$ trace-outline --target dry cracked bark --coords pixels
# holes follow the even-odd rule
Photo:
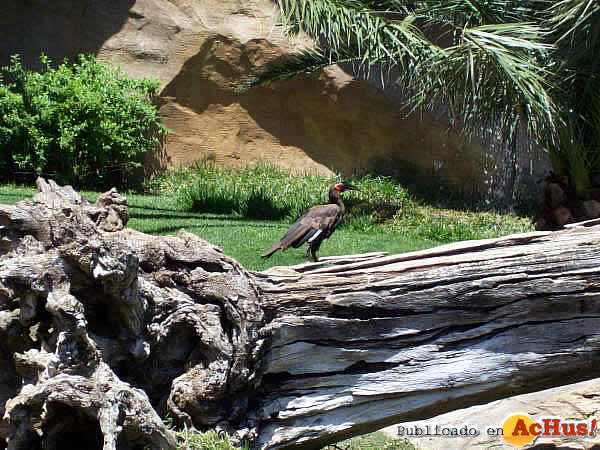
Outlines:
[[[114,189],[90,205],[72,190],[39,179],[40,193],[31,201],[0,207],[0,406],[0,435],[11,448],[60,448],[65,438],[89,439],[89,448],[174,448],[175,438],[158,417],[167,413],[178,423],[229,430],[251,440],[254,448],[298,447],[310,448],[402,420],[413,420],[488,400],[594,377],[600,361],[600,275],[598,251],[600,228],[593,226],[552,233],[533,233],[483,241],[465,242],[405,255],[357,255],[252,274],[211,244],[182,230],[177,236],[154,237],[123,228],[128,217],[125,201]]]

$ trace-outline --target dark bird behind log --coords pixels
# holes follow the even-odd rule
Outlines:
[[[316,253],[324,239],[328,238],[334,231],[341,222],[346,210],[345,206],[342,200],[341,192],[348,190],[361,190],[347,182],[338,182],[332,184],[329,189],[329,198],[330,204],[315,206],[306,210],[287,231],[281,239],[280,242],[262,254],[262,258],[268,258],[279,249],[284,250],[290,247],[298,248],[305,243],[308,243],[307,254],[307,258],[317,261]]]

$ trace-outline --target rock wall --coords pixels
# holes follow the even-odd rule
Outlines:
[[[0,63],[7,63],[10,54],[21,53],[26,64],[34,67],[42,50],[56,62],[84,51],[94,53],[102,60],[120,65],[129,75],[158,77],[162,82],[160,113],[164,124],[173,131],[166,141],[166,156],[161,164],[177,168],[205,158],[234,167],[263,162],[299,171],[355,173],[370,170],[397,176],[418,173],[441,181],[466,192],[483,193],[491,197],[514,196],[513,183],[525,174],[525,185],[548,170],[544,155],[526,153],[508,164],[504,151],[489,152],[487,145],[468,145],[442,122],[427,116],[406,118],[400,113],[392,90],[383,91],[367,82],[358,80],[339,67],[333,67],[316,76],[306,77],[238,94],[233,89],[256,67],[311,44],[306,36],[287,38],[277,23],[277,6],[270,0],[98,0],[58,0],[54,2],[6,0],[0,8],[0,26],[5,30],[14,30],[0,44]],[[527,174],[533,157],[533,177]]]

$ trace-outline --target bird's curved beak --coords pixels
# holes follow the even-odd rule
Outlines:
[[[343,189],[344,191],[349,190],[355,190],[361,192],[362,192],[361,189],[356,186],[353,185],[349,183],[344,182]]]

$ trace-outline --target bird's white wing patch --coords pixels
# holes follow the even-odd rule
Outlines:
[[[313,241],[321,234],[323,230],[320,229],[315,232],[315,233],[308,241],[309,243]]]

